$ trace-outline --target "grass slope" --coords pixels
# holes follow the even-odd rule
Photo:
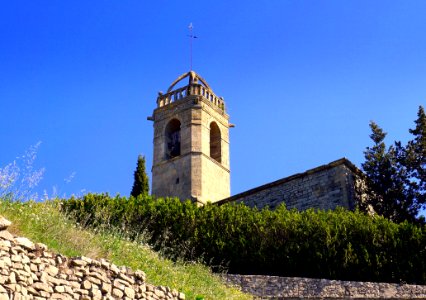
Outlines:
[[[169,286],[185,293],[187,299],[194,299],[198,295],[202,295],[206,299],[252,299],[252,297],[232,288],[226,287],[218,276],[214,274],[206,267],[197,263],[191,264],[180,262],[176,263],[163,258],[157,253],[151,250],[148,246],[121,238],[119,234],[115,234],[111,232],[97,232],[81,228],[59,212],[58,203],[51,201],[42,203],[28,202],[23,203],[4,201],[0,199],[0,214],[14,223],[9,230],[16,235],[24,236],[34,241],[46,244],[49,249],[68,256],[87,256],[93,258],[105,258],[118,265],[125,265],[135,269],[143,270],[147,275],[147,280],[150,284]]]

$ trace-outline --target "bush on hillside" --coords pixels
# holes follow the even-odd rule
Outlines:
[[[153,247],[170,255],[176,255],[189,260],[202,257],[205,262],[212,266],[227,265],[229,273],[278,275],[365,281],[404,282],[426,284],[426,227],[417,226],[407,222],[396,224],[382,217],[371,217],[358,212],[352,212],[342,209],[331,211],[319,211],[309,210],[301,212],[288,210],[283,205],[273,211],[265,209],[260,211],[240,204],[210,205],[199,207],[188,201],[182,202],[177,199],[156,199],[150,196],[130,197],[112,197],[102,194],[89,194],[81,198],[73,198],[63,201],[63,209],[74,216],[78,221],[94,227],[103,226],[119,228],[132,238],[142,233],[149,233],[148,241]]]

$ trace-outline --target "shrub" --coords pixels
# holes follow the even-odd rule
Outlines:
[[[396,282],[426,283],[426,228],[406,222],[396,224],[382,217],[370,217],[357,211],[353,212],[339,208],[334,211],[316,211],[311,209],[306,211],[287,210],[283,205],[272,211],[267,209],[259,210],[239,204],[227,204],[220,206],[208,204],[200,208],[188,201],[182,202],[174,198],[157,198],[150,196],[128,197],[111,197],[106,194],[89,194],[81,198],[73,198],[63,201],[63,209],[74,216],[78,222],[83,222],[89,226],[103,226],[119,228],[133,238],[142,233],[148,233],[148,239],[152,246],[170,256],[176,256],[189,260],[200,257],[214,269],[227,266],[230,273],[310,277],[350,280]]]

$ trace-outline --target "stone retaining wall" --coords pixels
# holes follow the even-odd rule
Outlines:
[[[228,284],[240,287],[244,292],[252,294],[261,299],[324,299],[426,299],[426,285],[420,285],[397,284],[385,283],[360,282],[302,278],[253,275],[236,275],[228,274],[223,276]]]
[[[167,287],[154,286],[145,282],[146,277],[143,271],[133,271],[126,267],[119,267],[105,260],[95,260],[85,257],[69,258],[49,251],[45,245],[40,243],[35,244],[26,238],[14,236],[6,230],[11,223],[0,216],[0,300],[12,299],[16,300],[23,299],[92,299],[145,299],[158,300],[162,299],[179,300],[185,299],[185,295]]]

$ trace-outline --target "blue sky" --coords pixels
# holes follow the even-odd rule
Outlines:
[[[345,157],[359,166],[363,160],[363,151],[370,143],[368,122],[373,119],[388,132],[388,142],[409,139],[408,128],[413,128],[418,106],[426,104],[426,1],[198,1],[40,1],[3,1],[0,5],[0,166],[5,166],[31,146],[41,140],[36,166],[47,168],[38,190],[68,196],[86,191],[129,195],[138,153],[146,155],[148,171],[151,167],[153,127],[146,118],[154,111],[157,91],[165,91],[174,79],[189,69],[188,25],[192,22],[198,39],[194,40],[193,69],[206,79],[216,94],[225,98],[231,122],[237,125],[231,131],[231,184],[232,194]],[[72,174],[76,174],[70,182],[65,181]]]

